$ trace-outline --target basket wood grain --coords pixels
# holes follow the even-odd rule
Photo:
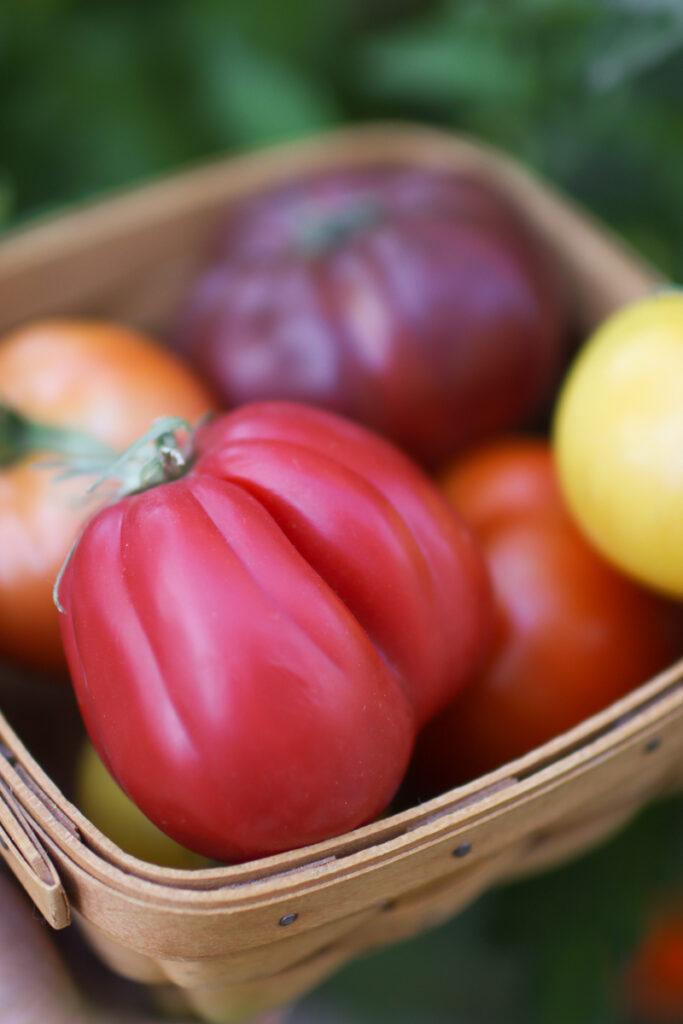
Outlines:
[[[238,866],[188,872],[155,867],[128,856],[101,834],[64,797],[0,715],[0,852],[49,922],[58,929],[77,918],[94,946],[115,970],[146,983],[178,986],[187,1006],[211,1021],[227,1021],[298,997],[349,958],[369,949],[408,937],[452,915],[493,883],[545,868],[605,838],[651,798],[683,786],[683,665],[682,661],[624,699],[551,742],[495,772],[416,807],[319,845]],[[189,281],[201,265],[218,215],[230,201],[295,174],[329,166],[406,162],[472,171],[496,182],[536,228],[568,281],[576,329],[582,332],[620,304],[648,292],[656,282],[655,274],[583,213],[509,159],[474,142],[411,126],[381,126],[356,129],[195,170],[17,233],[0,244],[0,331],[41,314],[105,315],[160,332],[166,328]]]

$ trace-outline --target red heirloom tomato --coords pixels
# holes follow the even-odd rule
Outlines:
[[[584,540],[565,511],[556,482],[550,449],[543,441],[510,441],[485,447],[456,464],[444,480],[445,490],[462,516],[480,537],[493,582],[497,612],[495,638],[487,665],[479,677],[427,728],[417,748],[416,775],[421,791],[432,792],[471,779],[527,752],[613,702],[675,660],[683,651],[683,617],[681,608],[648,592],[614,570]]]
[[[256,399],[282,398],[308,402],[341,412],[385,434],[422,460],[433,464],[469,441],[519,424],[547,397],[556,379],[563,348],[563,308],[553,268],[529,228],[490,185],[450,173],[407,167],[329,172],[288,184],[235,207],[210,269],[200,278],[183,312],[177,333],[178,341],[229,406]]]
[[[417,729],[452,698],[480,661],[490,625],[489,581],[475,542],[432,484],[395,448],[361,428],[320,410],[284,403],[246,406],[198,431],[192,468],[180,479],[128,496],[101,511],[85,529],[61,580],[62,630],[77,697],[92,741],[122,788],[159,827],[186,847],[222,860],[246,859],[308,844],[353,828],[379,814],[402,781]],[[164,440],[163,453],[182,455]]]

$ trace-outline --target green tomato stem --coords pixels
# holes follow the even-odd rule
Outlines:
[[[106,481],[119,481],[115,491],[116,498],[140,492],[179,478],[188,472],[193,462],[193,444],[194,430],[186,420],[178,417],[164,417],[154,421],[150,429],[125,450],[105,465],[92,485],[88,488],[89,492],[97,491]],[[178,437],[179,432],[186,436],[181,442]]]
[[[0,468],[8,467],[31,455],[42,452],[48,452],[63,456],[67,459],[80,459],[97,461],[101,464],[104,459],[113,457],[113,450],[97,439],[85,433],[68,428],[54,426],[30,419],[15,409],[0,402]]]
[[[340,245],[353,236],[379,223],[382,219],[383,213],[379,204],[371,200],[359,200],[332,212],[315,210],[303,218],[295,234],[295,248],[304,255],[310,257],[317,257]]]

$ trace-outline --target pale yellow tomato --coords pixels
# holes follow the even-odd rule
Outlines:
[[[92,745],[86,741],[81,752],[77,768],[76,802],[80,809],[98,829],[124,851],[142,860],[162,866],[177,868],[196,868],[210,866],[210,862],[205,858],[182,847],[155,826],[124,793],[106,769]]]
[[[649,586],[678,597],[683,597],[683,292],[671,289],[629,305],[604,322],[582,349],[566,380],[557,407],[554,432],[555,449],[562,489],[578,522],[595,546],[616,565]]]

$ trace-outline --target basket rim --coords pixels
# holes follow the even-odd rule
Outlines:
[[[173,170],[154,172],[127,183],[103,188],[84,197],[67,200],[55,207],[30,213],[8,227],[0,228],[0,273],[26,255],[30,255],[38,235],[43,246],[58,242],[60,249],[64,246],[63,223],[67,219],[76,225],[68,240],[77,245],[80,230],[97,226],[101,216],[115,219],[122,213],[119,230],[124,233],[131,219],[131,199],[138,206],[151,206],[152,217],[170,201],[177,202],[190,187],[200,186],[210,191],[218,187],[227,164],[239,172],[240,166],[250,170],[255,159],[269,161],[292,157],[292,167],[308,160],[325,162],[325,150],[331,145],[348,145],[349,151],[348,166],[366,161],[354,151],[367,144],[380,146],[386,141],[392,149],[406,146],[406,152],[420,142],[433,148],[438,158],[439,148],[457,146],[476,168],[494,161],[508,170],[542,182],[544,190],[560,198],[563,204],[579,211],[582,217],[616,240],[620,248],[628,251],[629,258],[651,275],[655,272],[634,247],[607,227],[577,202],[504,151],[466,131],[453,131],[401,118],[377,118],[354,124],[331,127],[297,139],[273,142],[225,153],[191,159],[174,166]],[[409,162],[431,163],[430,155],[425,159],[413,152]],[[409,161],[406,156],[384,158],[386,163]],[[372,153],[370,162],[381,162],[383,158]],[[308,169],[314,174],[314,165]]]
[[[350,167],[365,164],[418,163],[428,167],[443,167],[445,161],[457,159],[466,172],[503,174],[512,192],[542,195],[560,212],[580,222],[588,235],[620,255],[621,270],[634,278],[647,279],[654,286],[662,281],[662,275],[629,244],[583,206],[508,153],[465,132],[452,131],[402,119],[379,119],[328,129],[303,138],[272,144],[186,163],[171,172],[152,174],[135,182],[105,190],[46,212],[40,211],[0,233],[0,283],[34,265],[38,251],[40,263],[69,256],[85,232],[96,239],[106,229],[109,242],[165,217],[172,209],[174,216],[186,214],[193,204],[193,193],[201,192],[204,207],[222,194],[228,169],[232,177],[252,178],[248,187],[236,191],[247,194],[275,181],[300,173],[303,166],[308,174],[330,166],[339,166],[334,153],[343,146],[345,156],[340,165]],[[512,193],[509,197],[516,206],[519,197]]]
[[[571,775],[588,771],[596,760],[640,737],[644,740],[673,715],[683,717],[683,659],[612,705],[540,747],[490,773],[401,812],[326,841],[259,860],[204,869],[171,869],[144,862],[124,852],[92,825],[32,759],[17,736],[0,715],[0,740],[12,753],[12,765],[6,756],[0,756],[0,777],[11,783],[14,795],[29,814],[38,834],[51,841],[65,858],[74,859],[89,874],[127,895],[173,909],[191,904],[192,909],[252,906],[335,880],[400,855],[408,848],[429,846],[447,836],[455,838],[470,825],[551,788]]]

